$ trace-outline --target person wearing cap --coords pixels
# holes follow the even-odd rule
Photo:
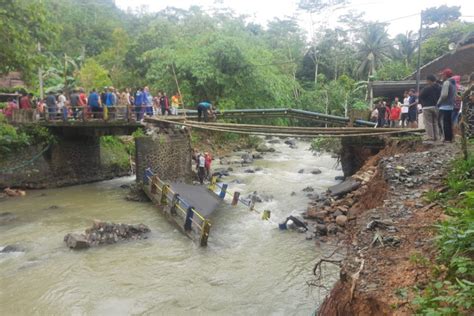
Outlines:
[[[474,72],[470,74],[469,81],[468,85],[463,94],[462,99],[463,105],[462,103],[461,125],[462,145],[465,158],[467,160],[467,138],[474,138]]]
[[[440,135],[438,127],[438,114],[437,102],[440,96],[441,91],[441,87],[437,83],[437,78],[433,75],[427,75],[427,81],[428,85],[420,91],[419,101],[422,106],[423,119],[425,124],[425,129],[428,136],[431,141],[436,141]]]
[[[452,114],[454,109],[456,92],[456,85],[453,76],[452,70],[446,67],[440,74],[443,82],[440,96],[437,102],[437,107],[438,105],[440,115],[442,119],[443,126],[444,142],[452,142],[453,138],[452,119]]]

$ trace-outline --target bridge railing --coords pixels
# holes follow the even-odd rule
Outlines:
[[[115,106],[113,107],[105,107],[99,108],[99,111],[94,111],[87,107],[77,107],[75,111],[65,107],[61,109],[55,108],[49,108],[45,107],[41,112],[37,109],[14,109],[9,122],[16,123],[49,122],[59,122],[82,121],[102,121],[106,122],[111,121],[117,121],[132,122],[137,121],[137,114],[134,107],[126,106]],[[144,112],[139,112],[141,117],[144,117]]]
[[[170,185],[163,181],[148,168],[145,172],[143,179],[143,188],[150,199],[159,206],[165,216],[176,224],[180,230],[184,232],[189,237],[194,240],[199,240],[201,246],[207,246],[211,225],[210,221],[203,216],[191,205],[172,189]]]

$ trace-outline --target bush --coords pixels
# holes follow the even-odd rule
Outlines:
[[[430,199],[437,199],[438,203],[444,204],[446,212],[452,217],[436,226],[438,235],[436,239],[439,252],[436,264],[433,268],[434,271],[443,271],[426,287],[419,291],[419,295],[413,302],[418,308],[418,313],[425,315],[449,315],[472,314],[474,306],[474,190],[473,175],[474,171],[474,158],[467,160],[455,160],[451,173],[447,177],[448,192],[441,194],[430,194]]]
[[[0,114],[0,153],[5,154],[12,153],[25,147],[38,144],[44,144],[49,143],[54,140],[48,129],[40,126],[24,126],[17,128],[7,123],[3,115]]]

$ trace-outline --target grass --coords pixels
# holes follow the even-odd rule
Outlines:
[[[438,252],[436,261],[432,267],[432,281],[425,286],[419,286],[415,289],[418,294],[413,302],[417,315],[466,315],[474,313],[474,179],[474,157],[471,149],[471,157],[467,160],[458,159],[453,162],[451,170],[446,180],[448,191],[441,193],[430,191],[424,196],[427,201],[435,201],[444,206],[445,213],[451,215],[449,219],[436,225],[437,232],[436,241]],[[415,262],[420,258],[414,258]]]

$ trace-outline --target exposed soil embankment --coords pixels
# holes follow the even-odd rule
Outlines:
[[[319,238],[338,238],[342,240],[343,247],[347,249],[347,257],[341,262],[335,262],[341,266],[340,279],[319,309],[319,315],[408,315],[414,313],[409,303],[412,299],[405,289],[427,282],[429,273],[426,266],[420,265],[417,258],[425,258],[434,259],[435,253],[433,242],[434,231],[432,226],[444,217],[441,208],[434,203],[427,202],[423,197],[425,193],[431,190],[441,190],[443,177],[449,162],[454,158],[458,150],[453,144],[443,145],[429,145],[416,141],[393,141],[385,149],[370,159],[351,179],[360,182],[357,189],[323,207],[316,202],[308,210],[308,217],[317,219],[316,232],[321,225],[338,227],[334,230],[326,230],[326,235]],[[340,216],[345,217],[344,221],[339,220]]]

